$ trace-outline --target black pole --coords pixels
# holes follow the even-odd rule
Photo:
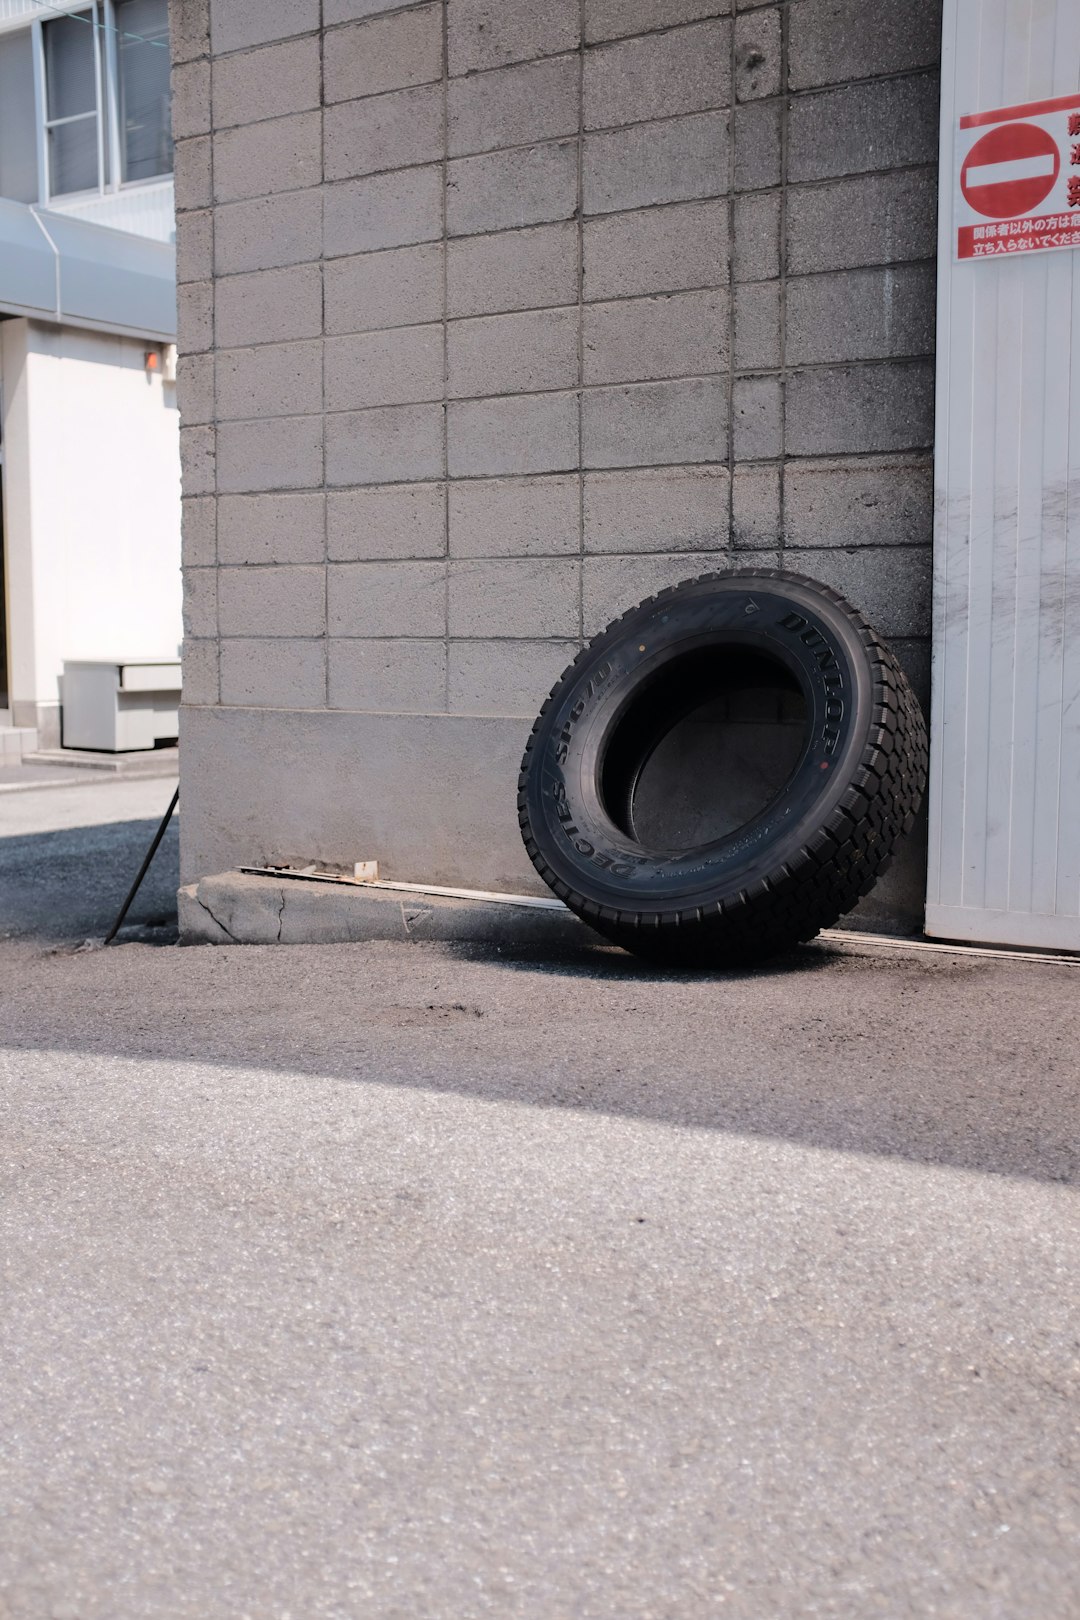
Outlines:
[[[105,945],[111,943],[119,930],[134,899],[165,833],[168,824],[177,805],[179,796],[179,786],[177,786],[166,812],[158,828],[131,888],[110,930],[103,941]]]

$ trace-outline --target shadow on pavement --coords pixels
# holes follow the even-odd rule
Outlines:
[[[159,824],[156,820],[144,819],[0,838],[0,939],[34,941],[53,945],[103,937],[116,916]],[[179,825],[174,815],[126,920],[123,938],[152,933],[156,942],[175,942],[177,935],[176,893],[179,883]]]
[[[209,1065],[226,1087],[251,1070],[311,1080],[420,1088],[542,1107],[561,1107],[1065,1183],[1080,1178],[1080,976],[1073,966],[813,945],[746,973],[667,974],[605,946],[555,956],[537,951],[423,944],[149,949],[148,941],[174,939],[179,833],[174,819],[131,914],[138,942],[79,952],[55,947],[104,935],[157,827],[152,819],[0,840],[0,937],[5,938],[3,1045],[18,1049]]]

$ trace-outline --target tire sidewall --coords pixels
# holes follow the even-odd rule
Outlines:
[[[784,869],[824,825],[850,789],[874,719],[874,682],[860,620],[809,582],[744,573],[701,579],[642,605],[595,640],[557,686],[538,724],[523,782],[526,816],[555,892],[604,916],[680,914],[735,896]],[[610,818],[600,797],[600,772],[606,743],[650,678],[679,656],[707,645],[739,646],[774,657],[797,678],[807,706],[807,736],[802,756],[786,786],[755,818],[716,843],[677,853],[648,851],[631,839]]]

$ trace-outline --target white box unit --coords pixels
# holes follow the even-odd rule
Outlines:
[[[127,661],[64,661],[62,737],[63,747],[115,752],[151,749],[159,742],[176,740],[181,686],[181,667],[179,659]]]

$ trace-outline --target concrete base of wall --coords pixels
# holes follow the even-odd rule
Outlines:
[[[187,883],[245,866],[303,867],[313,862],[350,869],[354,862],[377,860],[381,879],[546,897],[549,893],[525,855],[516,821],[516,781],[530,721],[517,718],[185,707],[181,712],[181,881]],[[856,928],[907,934],[921,932],[925,889],[925,831],[923,827],[902,846],[892,869],[847,920]]]
[[[43,749],[59,749],[61,745],[61,710],[58,702],[39,702],[13,700],[11,707],[13,723],[17,727],[34,729],[37,734],[37,747]]]
[[[537,945],[554,950],[604,943],[563,906],[474,899],[459,899],[419,892],[340,885],[229,872],[181,888],[178,895],[181,944],[345,943],[378,940],[471,942],[512,946]]]

